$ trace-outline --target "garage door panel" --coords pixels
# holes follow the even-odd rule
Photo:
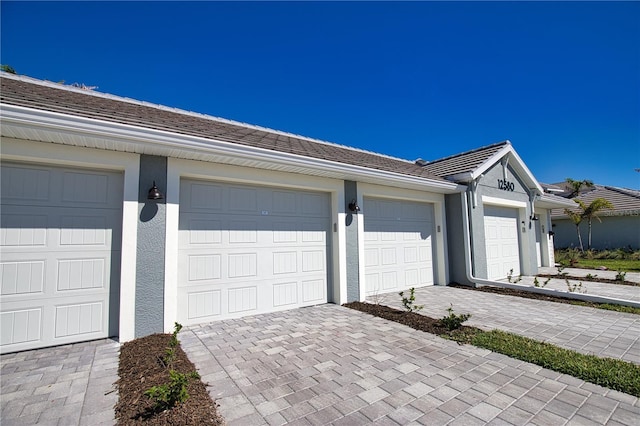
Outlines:
[[[431,204],[402,201],[394,201],[365,198],[364,219],[365,237],[365,284],[367,294],[402,290],[412,287],[433,284],[432,252],[431,237],[433,231],[432,212],[433,208]]]
[[[190,211],[204,210],[221,211],[223,206],[223,189],[221,185],[193,183],[186,188],[186,192],[181,190],[181,197],[182,199],[180,204],[181,208]]]
[[[18,260],[14,261],[3,259],[0,263],[0,272],[1,288],[0,292],[1,296],[16,295],[34,293],[42,293],[44,290],[44,285],[46,264],[44,259],[24,260],[19,256]]]
[[[52,179],[50,171],[45,169],[25,166],[18,166],[4,165],[1,172],[1,183],[3,203],[18,203],[22,204],[27,201],[38,202],[45,202],[50,200],[50,183]]]
[[[123,181],[121,174],[95,171],[57,167],[53,168],[34,165],[8,165],[1,168],[3,205],[9,205],[61,207],[111,208],[122,203]]]
[[[57,305],[55,308],[55,337],[60,338],[98,333],[104,332],[107,324],[103,322],[106,310],[103,301],[90,301],[92,302]]]
[[[518,213],[517,209],[502,207],[490,206],[488,205],[484,207],[485,213],[485,243],[487,262],[487,269],[488,279],[505,279],[511,270],[513,275],[520,275],[519,245],[518,236]]]
[[[112,247],[120,247],[120,233],[112,231],[119,230],[121,219],[120,211],[116,209],[102,209],[88,210],[82,214],[78,214],[78,209],[58,208],[54,210],[44,207],[29,207],[30,214],[20,214],[21,206],[4,206],[0,220],[1,231],[0,243],[3,247],[28,248],[64,249],[80,246],[87,250],[108,250]]]
[[[326,194],[267,187],[225,184],[183,180],[181,192],[179,251],[179,296],[178,305],[184,306],[182,319],[187,323],[192,324],[205,321],[326,302],[328,235],[330,231],[330,197]],[[193,195],[210,193],[208,186],[215,188],[215,193],[219,194],[222,205],[207,209],[198,204],[197,200],[192,199]],[[310,215],[301,215],[306,208],[310,208]],[[328,213],[322,218],[322,212]]]
[[[2,256],[0,263],[2,328],[8,337],[3,336],[2,351],[22,350],[105,337],[117,332],[120,251],[121,237],[123,178],[122,173],[10,163],[2,163],[2,213],[0,217]]]
[[[38,343],[41,339],[42,333],[42,328],[43,306],[36,306],[31,308],[13,309],[10,307],[3,307],[3,311],[0,315],[0,328],[1,332],[0,339],[0,344],[4,346],[20,344],[27,344],[30,342]]]

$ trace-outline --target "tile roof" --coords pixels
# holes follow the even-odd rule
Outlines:
[[[475,170],[482,165],[489,159],[507,145],[511,145],[509,141],[503,141],[490,145],[486,146],[462,153],[429,162],[423,166],[427,170],[432,173],[442,177],[452,176],[460,173],[471,172]]]
[[[603,216],[613,216],[640,215],[640,192],[634,190],[609,186],[595,185],[591,190],[582,190],[579,196],[573,197],[581,200],[587,205],[597,198],[604,198],[613,204],[614,208],[610,210],[604,210],[598,215]],[[551,215],[552,218],[558,218],[566,216],[563,209],[553,209]],[[554,184],[554,186],[564,187],[562,183]],[[578,212],[579,208],[571,209]]]
[[[2,73],[1,78],[0,102],[7,104],[130,125],[243,145],[357,166],[442,182],[446,180],[410,161],[305,137],[214,117],[100,93],[74,88],[59,84],[22,77],[16,77]]]

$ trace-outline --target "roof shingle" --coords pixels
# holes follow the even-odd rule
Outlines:
[[[598,185],[594,185],[593,189],[581,192],[579,196],[572,199],[579,199],[588,205],[597,198],[604,198],[613,204],[614,208],[602,211],[599,215],[604,216],[640,215],[640,192],[629,189]],[[563,209],[553,209],[551,215],[552,218],[558,218],[566,216]],[[577,206],[573,211],[580,212]],[[560,183],[553,186],[561,186],[564,184]]]
[[[352,165],[442,182],[444,179],[410,161],[340,145],[223,119],[99,93],[86,91],[52,83],[21,77],[10,76],[4,73],[1,76],[0,103],[43,110],[94,119],[222,141]]]
[[[434,174],[442,177],[453,176],[462,173],[474,171],[483,164],[506,145],[510,145],[510,141],[504,141],[447,157],[429,162],[423,166],[426,170]]]

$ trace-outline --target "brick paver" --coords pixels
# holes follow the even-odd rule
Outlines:
[[[461,345],[378,318],[335,305],[322,305],[313,307],[219,322],[186,328],[181,334],[182,346],[203,376],[211,395],[220,405],[220,411],[230,425],[318,424],[387,424],[391,425],[476,424],[580,424],[585,421],[605,424],[640,416],[640,399],[601,387],[501,355],[467,345]]]
[[[196,366],[229,425],[327,424],[354,425],[366,424],[395,425],[446,424],[457,425],[492,424],[575,425],[590,424],[629,425],[640,417],[640,399],[472,346],[462,345],[336,305],[319,306],[211,323],[184,329],[180,336],[183,347]],[[117,401],[116,386],[119,343],[107,340],[1,355],[1,424],[114,425],[114,406]],[[440,318],[452,302],[457,313],[472,312],[471,324],[510,330],[574,349],[637,362],[639,330],[637,316],[582,307],[527,300],[446,287],[430,287],[417,290],[417,303],[425,305],[425,314]],[[387,304],[399,306],[400,298],[396,294],[385,296]]]
[[[0,384],[0,422],[3,426],[16,425],[114,425],[115,421],[113,408],[117,401],[117,394],[114,384],[117,378],[119,344],[111,340],[95,341],[2,355],[0,359],[1,371]]]
[[[500,329],[557,345],[584,353],[620,359],[640,365],[640,316],[580,306],[506,296],[442,286],[432,286],[416,289],[415,293],[416,299],[415,303],[425,307],[419,313],[435,318],[440,318],[447,314],[446,309],[452,305],[456,313],[471,313],[472,317],[466,324],[489,330]],[[401,298],[396,294],[392,293],[379,298],[382,303],[402,310]],[[640,287],[629,287],[639,291]]]

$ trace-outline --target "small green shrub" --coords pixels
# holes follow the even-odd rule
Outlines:
[[[587,280],[592,280],[597,278],[597,274],[595,275],[590,274],[592,273],[588,273],[586,277]]]
[[[174,324],[174,331],[169,342],[169,347],[165,351],[164,361],[165,365],[171,367],[175,361],[176,353],[175,354],[176,349],[179,345],[180,342],[177,338],[178,333],[182,330],[182,325],[176,322]]]
[[[625,281],[626,274],[627,273],[620,270],[618,270],[615,279],[617,281]]]
[[[176,352],[179,346],[180,342],[177,337],[182,328],[181,324],[175,322],[174,327],[174,331],[171,336],[163,359],[164,365],[169,368],[169,382],[149,388],[143,393],[148,397],[154,401],[154,409],[157,411],[162,411],[170,409],[186,401],[189,397],[187,390],[189,379],[200,379],[200,375],[195,371],[187,373],[182,373],[175,371],[172,367],[176,357]]]
[[[144,394],[154,401],[155,409],[159,411],[170,409],[186,401],[190,397],[187,391],[187,387],[189,379],[199,379],[200,375],[194,371],[186,374],[177,372],[174,370],[169,370],[169,383],[161,384],[163,385],[154,386],[144,392]]]
[[[417,305],[413,302],[415,302],[415,288],[411,287],[409,290],[410,294],[408,298],[404,297],[404,291],[399,292],[399,295],[402,299],[402,303],[406,311],[411,312],[416,312],[423,309],[424,305]]]
[[[460,328],[464,322],[466,322],[471,316],[471,314],[455,314],[452,305],[447,309],[448,314],[439,320],[440,324],[446,327],[450,331],[452,331]]]
[[[582,293],[583,291],[582,286],[582,282],[574,283],[573,284],[567,279],[565,279],[568,291],[574,293],[572,292],[577,292]]]

